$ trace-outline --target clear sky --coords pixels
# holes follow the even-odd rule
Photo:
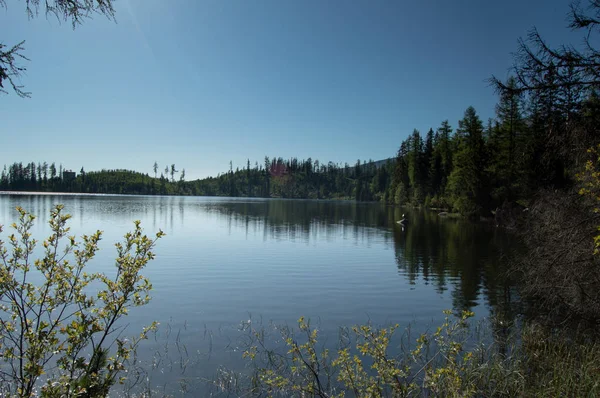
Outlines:
[[[161,169],[174,162],[178,169],[185,168],[188,179],[213,175],[228,170],[230,161],[242,168],[248,159],[262,163],[265,156],[310,158],[328,161],[353,163],[358,159],[383,159],[394,155],[403,139],[416,127],[423,133],[448,118],[454,128],[468,106],[473,105],[484,121],[493,116],[497,97],[485,81],[493,74],[506,78],[518,40],[535,25],[551,44],[577,41],[565,24],[569,1],[529,0],[439,0],[435,1],[371,0],[115,0],[117,24],[99,15],[76,28],[43,15],[28,22],[23,1],[7,0],[8,10],[0,9],[0,40],[9,46],[26,39],[27,72],[22,81],[33,98],[23,99],[14,94],[0,95],[0,166],[17,161],[54,161],[72,169],[125,168],[150,173],[155,160]]]

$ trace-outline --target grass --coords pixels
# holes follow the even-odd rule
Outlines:
[[[545,397],[550,396],[591,397],[600,396],[600,343],[592,337],[577,335],[573,337],[561,332],[550,333],[534,326],[529,326],[523,336],[522,348],[520,354],[523,363],[522,368],[523,375],[527,382],[524,387],[525,396]]]

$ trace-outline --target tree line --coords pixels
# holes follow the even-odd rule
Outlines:
[[[15,191],[60,192],[122,194],[166,195],[193,194],[189,191],[186,191],[182,185],[185,177],[185,172],[183,168],[176,182],[175,175],[179,173],[174,164],[166,167],[164,172],[157,178],[139,172],[121,169],[115,169],[86,172],[83,167],[77,173],[65,168],[61,164],[57,168],[55,163],[41,162],[37,163],[33,162],[28,163],[16,162],[8,166],[5,165],[0,173],[0,190]]]
[[[565,188],[572,183],[575,169],[580,163],[584,149],[592,145],[594,135],[589,132],[599,115],[600,102],[596,90],[575,96],[563,90],[547,88],[544,93],[519,91],[517,78],[511,77],[503,85],[507,88],[500,92],[495,118],[488,120],[485,126],[473,107],[467,107],[456,129],[445,119],[436,130],[432,128],[423,136],[416,128],[401,144],[395,157],[383,162],[357,161],[353,164],[322,163],[317,160],[275,157],[265,157],[264,162],[251,164],[249,159],[243,169],[233,169],[231,161],[228,171],[217,176],[186,182],[184,169],[180,172],[173,163],[160,170],[157,161],[153,166],[154,176],[129,170],[106,170],[87,172],[83,169],[72,179],[64,179],[62,164],[58,169],[54,163],[15,163],[3,169],[0,178],[0,190],[88,192],[93,193],[203,195],[329,199],[351,199],[359,201],[380,201],[391,204],[434,207],[457,211],[467,215],[489,215],[490,211],[506,203],[525,202],[541,187]],[[578,134],[578,125],[586,125],[586,134]]]
[[[263,162],[252,165],[248,159],[244,169],[229,167],[228,171],[217,176],[193,181],[185,181],[185,169],[178,171],[174,163],[160,170],[157,161],[153,166],[154,175],[125,170],[106,170],[87,172],[82,168],[74,178],[64,178],[62,164],[58,169],[54,163],[15,163],[3,169],[0,178],[0,189],[5,190],[82,192],[87,193],[148,194],[265,197],[328,199],[350,199],[360,201],[379,201],[391,204],[433,207],[456,211],[466,215],[490,215],[493,210],[507,203],[526,203],[539,188],[565,188],[572,184],[576,168],[581,166],[585,149],[593,145],[600,106],[597,90],[575,93],[552,84],[542,90],[528,91],[519,88],[518,78],[512,77],[505,82],[498,82],[499,96],[495,117],[484,124],[473,107],[467,107],[456,129],[445,119],[435,130],[431,128],[424,136],[416,129],[401,143],[395,157],[383,162],[357,161],[353,164],[322,163],[317,160],[275,157],[265,157]],[[544,78],[552,82],[552,75]]]
[[[596,61],[600,55],[589,39],[599,22],[593,18],[600,4],[591,3],[592,14],[575,6],[571,10],[571,28],[589,31],[582,51],[568,46],[550,48],[535,30],[519,44],[511,77],[503,81],[492,76],[490,82],[498,94],[495,117],[483,122],[473,106],[468,107],[455,127],[447,119],[424,134],[415,129],[400,145],[395,157],[386,162],[358,161],[352,165],[297,158],[266,157],[260,163],[247,161],[246,167],[233,169],[231,161],[228,171],[217,176],[191,181],[185,180],[185,170],[178,171],[173,163],[160,170],[157,161],[153,166],[153,175],[125,170],[105,170],[66,175],[53,163],[15,163],[3,169],[0,178],[0,189],[5,190],[85,192],[97,193],[230,196],[329,199],[350,199],[360,201],[379,201],[390,204],[432,207],[454,211],[471,216],[489,216],[497,210],[515,205],[528,206],[540,189],[565,189],[574,185],[576,173],[584,166],[586,150],[598,143],[600,119],[599,76]]]

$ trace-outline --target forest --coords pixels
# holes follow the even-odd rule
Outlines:
[[[597,145],[600,116],[600,80],[599,51],[593,46],[600,21],[600,1],[590,1],[588,6],[573,2],[568,16],[569,28],[582,34],[580,45],[566,44],[551,48],[534,27],[526,38],[520,39],[508,77],[500,79],[493,76],[488,81],[490,89],[498,95],[494,118],[482,120],[473,106],[467,107],[463,115],[442,115],[428,131],[399,131],[397,147],[390,150],[390,159],[362,161],[342,164],[317,160],[266,156],[260,160],[246,160],[246,167],[234,169],[231,161],[228,169],[217,176],[191,181],[186,180],[184,168],[180,172],[174,164],[164,165],[164,170],[155,162],[150,173],[116,169],[73,172],[54,162],[16,162],[5,166],[0,173],[0,191],[78,192],[85,193],[295,198],[378,201],[389,204],[443,209],[475,218],[492,216],[500,209],[527,209],[544,189],[566,191],[578,185],[578,175],[590,159],[589,149]],[[14,63],[21,50],[18,45],[4,55],[0,76],[11,83],[18,95],[26,96],[5,72],[12,71],[17,77],[24,70]],[[113,8],[103,2],[98,12],[114,16]],[[457,126],[449,121],[458,119]]]
[[[499,95],[495,118],[482,122],[474,107],[468,107],[456,128],[444,119],[437,128],[430,128],[425,135],[415,129],[399,146],[397,153],[386,161],[357,161],[353,164],[322,163],[318,160],[266,156],[263,162],[249,162],[244,169],[232,168],[218,176],[192,181],[185,181],[185,170],[178,171],[173,163],[158,174],[158,163],[153,164],[154,175],[125,170],[106,170],[85,172],[83,166],[76,175],[64,174],[62,165],[57,168],[55,163],[16,163],[4,167],[0,175],[0,190],[93,193],[227,196],[326,199],[348,199],[360,201],[379,201],[390,204],[440,208],[471,216],[490,216],[492,211],[508,203],[518,203],[524,207],[540,188],[564,189],[571,186],[588,148],[593,145],[599,112],[600,100],[595,89],[583,90],[573,85],[558,84],[565,79],[576,80],[576,71],[569,67],[544,72],[542,89],[523,90],[517,77],[511,77],[505,82],[495,82]]]
[[[483,122],[472,105],[467,108],[455,127],[446,118],[423,134],[416,129],[400,142],[396,153],[386,160],[338,164],[316,160],[265,156],[262,162],[247,160],[246,167],[233,169],[231,161],[227,171],[215,177],[186,181],[184,169],[180,171],[172,164],[159,171],[158,163],[154,162],[152,174],[126,170],[85,171],[83,167],[76,173],[65,170],[61,164],[44,162],[14,163],[3,168],[0,175],[0,191],[25,191],[163,195],[186,195],[327,199],[343,199],[442,209],[473,217],[489,217],[500,208],[526,208],[541,189],[570,189],[589,156],[587,152],[597,142],[600,113],[600,100],[598,90],[600,75],[596,63],[597,52],[590,46],[581,50],[566,46],[550,49],[534,29],[527,40],[520,41],[511,76],[503,81],[493,77],[489,80],[490,90],[495,90],[498,96],[494,118]],[[594,19],[574,20],[572,27],[585,30],[593,29]]]

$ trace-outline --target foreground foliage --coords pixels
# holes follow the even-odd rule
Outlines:
[[[444,323],[434,331],[422,334],[411,344],[409,331],[399,338],[397,334],[398,325],[385,328],[377,328],[371,325],[362,325],[342,330],[335,352],[319,344],[319,330],[301,317],[296,328],[277,327],[276,340],[262,327],[256,328],[249,323],[244,328],[247,338],[243,355],[249,362],[251,373],[249,377],[222,370],[215,384],[219,389],[235,396],[304,397],[402,397],[433,396],[437,397],[594,396],[600,393],[600,385],[597,381],[600,376],[600,346],[597,342],[583,341],[530,324],[524,327],[521,333],[511,333],[506,339],[496,334],[492,336],[470,330],[472,312],[465,312],[453,317],[448,311]]]
[[[539,192],[533,203],[518,224],[519,234],[526,246],[526,253],[514,258],[512,269],[513,279],[519,282],[520,292],[529,316],[554,327],[566,327],[587,328],[596,334],[600,329],[600,237],[599,233],[600,217],[598,206],[600,190],[600,156],[598,152],[599,147],[593,147],[588,152],[589,157],[577,175],[578,182],[571,191],[544,190]]]
[[[148,332],[156,327],[155,323],[143,329],[139,335],[129,340],[122,336],[123,326],[119,322],[132,307],[145,305],[149,302],[152,285],[140,273],[147,263],[154,258],[153,249],[157,240],[164,235],[160,230],[153,239],[145,235],[138,220],[133,231],[126,234],[123,242],[116,244],[117,254],[114,271],[110,274],[86,272],[86,267],[96,254],[102,233],[98,231],[91,235],[83,235],[80,242],[70,235],[67,225],[70,216],[63,213],[63,206],[58,205],[51,212],[49,223],[52,233],[43,243],[43,257],[34,260],[38,241],[32,238],[31,231],[35,217],[18,207],[19,221],[11,226],[16,231],[8,237],[8,242],[0,241],[0,360],[0,394],[24,397],[35,395],[51,397],[87,397],[106,396],[113,385],[124,380],[123,373],[126,369],[126,362],[140,341],[146,338]]]

